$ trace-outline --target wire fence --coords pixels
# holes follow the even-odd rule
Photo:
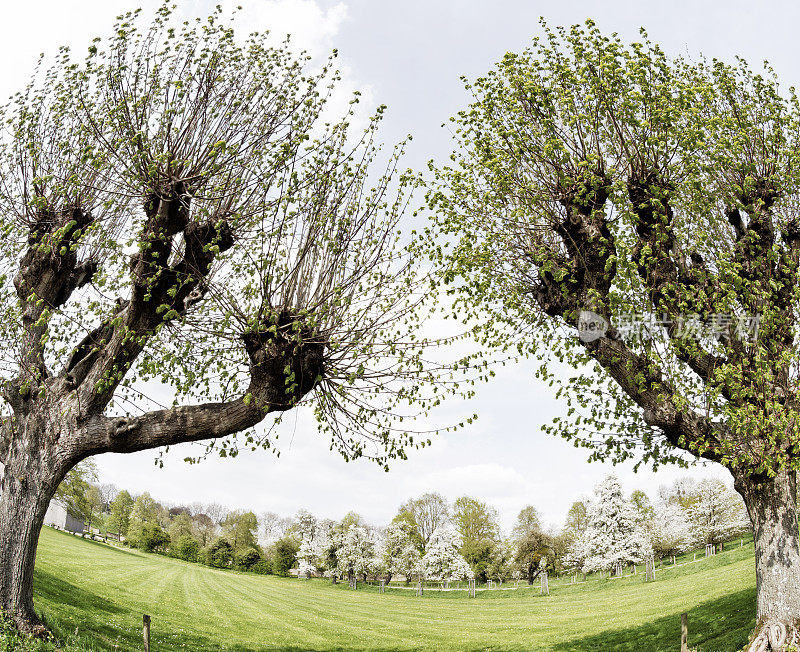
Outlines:
[[[610,580],[617,580],[641,576],[644,577],[644,572],[628,572],[627,574],[599,577],[588,577],[584,579],[568,581],[558,580],[549,583],[549,588],[557,588]],[[521,581],[513,581],[514,586],[503,586],[503,582],[495,586],[476,586],[472,589],[476,592],[515,591],[529,589],[542,590],[538,584],[528,584]],[[703,554],[699,558],[695,552],[692,560],[678,562],[676,557],[675,563],[668,565],[662,565],[654,570],[654,572],[668,571],[702,562],[716,555]],[[443,587],[440,582],[439,586],[423,585],[424,591],[437,592],[469,592],[470,587],[454,586]],[[418,587],[414,585],[405,586],[386,584],[384,588],[413,591],[418,591]],[[741,539],[739,548],[745,544],[744,539]]]

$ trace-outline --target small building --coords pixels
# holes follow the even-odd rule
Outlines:
[[[44,519],[44,524],[63,530],[81,534],[85,531],[85,524],[84,520],[74,515],[63,503],[54,498],[50,503]]]

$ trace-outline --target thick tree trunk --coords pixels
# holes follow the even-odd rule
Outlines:
[[[755,549],[757,595],[757,627],[753,640],[747,649],[753,651],[786,649],[790,645],[800,644],[800,541],[796,508],[796,479],[794,473],[784,469],[773,478],[740,476],[736,478],[735,488],[743,497],[753,526]]]
[[[41,477],[42,470],[39,464],[33,463],[19,475],[19,464],[7,464],[3,470],[2,493],[0,500],[0,609],[11,617],[20,631],[38,636],[46,635],[47,631],[34,611],[33,600],[33,576],[39,535],[48,506],[58,484],[54,479]]]

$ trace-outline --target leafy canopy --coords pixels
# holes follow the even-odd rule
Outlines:
[[[521,54],[509,54],[486,75],[466,84],[474,102],[453,119],[457,146],[450,165],[435,168],[428,200],[436,215],[429,246],[463,318],[483,319],[481,345],[503,349],[514,345],[540,361],[537,375],[555,385],[568,402],[568,414],[547,429],[592,449],[591,458],[683,463],[698,455],[750,474],[800,467],[796,334],[799,299],[800,223],[797,210],[800,185],[800,110],[794,90],[781,87],[770,67],[758,72],[739,59],[733,64],[668,56],[643,33],[641,41],[627,45],[617,37],[603,35],[590,20],[582,27],[549,29]],[[604,319],[604,337],[581,341],[575,330],[581,311],[590,311]],[[560,377],[561,362],[578,370],[568,381]]]
[[[413,184],[398,170],[403,145],[382,159],[375,136],[385,107],[379,107],[360,133],[355,127],[358,93],[339,117],[330,106],[339,77],[332,57],[320,67],[312,65],[308,56],[257,32],[240,39],[220,9],[207,18],[177,24],[169,4],[163,4],[148,28],[137,11],[120,16],[110,39],[96,39],[82,61],[62,47],[54,65],[41,71],[3,110],[4,135],[0,143],[0,235],[0,372],[6,372],[8,400],[45,395],[57,375],[78,389],[79,419],[99,410],[129,416],[160,403],[144,393],[157,382],[170,388],[173,406],[209,400],[225,403],[243,396],[244,405],[263,405],[263,398],[249,391],[254,369],[266,355],[281,360],[282,383],[271,406],[292,407],[305,397],[334,447],[347,459],[366,455],[384,465],[410,447],[427,445],[427,437],[410,432],[402,420],[423,414],[457,386],[451,374],[460,364],[434,364],[425,357],[432,344],[417,333],[430,304],[422,305],[428,286],[398,228]],[[216,443],[222,455],[235,455],[239,446],[273,448],[277,434],[272,430]],[[283,341],[288,353],[263,353]],[[299,350],[314,364],[301,364],[295,359]]]

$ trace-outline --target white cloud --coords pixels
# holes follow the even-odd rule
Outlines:
[[[305,50],[313,57],[326,57],[335,46],[335,38],[348,14],[347,4],[340,2],[326,9],[313,0],[250,0],[246,2],[234,0],[192,0],[179,4],[179,11],[186,19],[205,16],[213,11],[216,5],[221,5],[225,16],[236,10],[237,18],[235,25],[237,32],[268,32],[280,43],[286,35],[291,35],[291,42],[298,51]]]

